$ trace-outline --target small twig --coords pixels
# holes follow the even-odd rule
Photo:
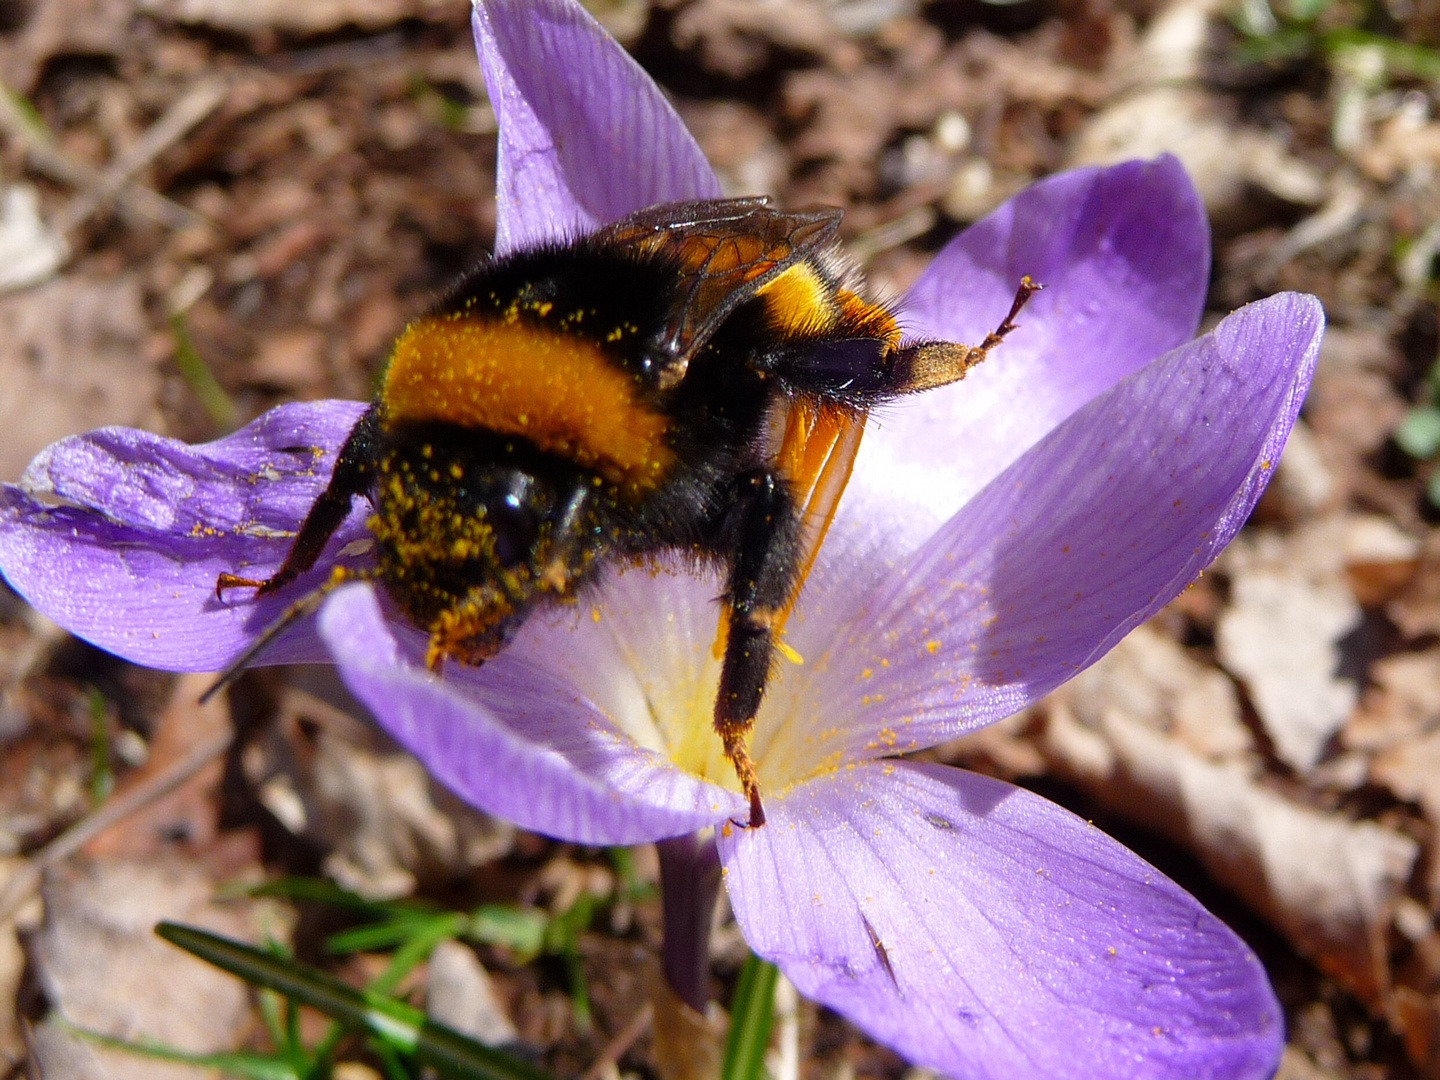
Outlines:
[[[646,1002],[625,1026],[609,1040],[592,1063],[582,1075],[580,1080],[599,1080],[606,1071],[615,1064],[652,1023],[654,1011],[652,1003]]]
[[[197,744],[168,767],[109,800],[95,812],[78,822],[32,856],[11,875],[0,891],[0,925],[9,920],[37,890],[44,872],[61,862],[94,838],[125,818],[173,791],[226,751],[233,740],[233,730],[227,729]]]
[[[1338,177],[1328,200],[1319,210],[1297,223],[1266,254],[1262,265],[1265,272],[1271,274],[1278,272],[1284,265],[1306,250],[1344,235],[1358,227],[1364,219],[1366,211],[1364,192],[1355,181],[1342,175]]]
[[[880,253],[902,245],[927,233],[934,227],[938,219],[936,211],[929,204],[914,207],[902,214],[862,233],[848,243],[847,249],[853,259],[863,266],[867,265]]]
[[[360,39],[279,54],[261,59],[258,65],[266,69],[292,75],[310,75],[371,64],[378,60],[398,56],[405,51],[408,39],[404,31],[389,31]]]
[[[25,1049],[24,1069],[27,1080],[43,1080],[43,1074],[39,1060],[32,1024],[27,1017],[20,1016],[20,1029]]]
[[[32,167],[51,178],[81,190],[96,189],[103,183],[101,171],[62,152],[42,130],[38,130],[7,88],[0,86],[0,130],[14,139],[22,146]],[[177,230],[202,222],[204,218],[187,208],[134,181],[128,181],[113,195],[124,217],[154,222]]]
[[[63,233],[74,229],[103,205],[117,196],[135,176],[201,122],[224,100],[227,90],[223,80],[211,79],[196,84],[159,117],[132,146],[117,158],[100,173],[96,182],[80,192],[57,215],[54,228]]]

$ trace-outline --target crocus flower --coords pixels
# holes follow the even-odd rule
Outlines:
[[[874,421],[840,514],[786,631],[803,661],[777,670],[752,739],[769,823],[751,830],[731,826],[748,811],[711,727],[718,579],[652,568],[615,573],[591,598],[532,618],[509,649],[482,668],[425,672],[422,639],[369,583],[343,586],[267,653],[268,662],[333,661],[359,700],[442,781],[478,806],[545,834],[589,844],[624,844],[687,836],[713,827],[733,911],[754,951],[776,962],[797,986],[916,1062],[958,1077],[1267,1077],[1277,1065],[1283,1021],[1260,964],[1236,936],[1175,884],[1084,821],[1027,791],[964,771],[897,758],[1014,713],[1088,665],[1192,581],[1242,525],[1275,464],[1311,375],[1324,320],[1314,298],[1286,294],[1246,307],[1194,341],[1210,259],[1203,210],[1177,162],[1167,159],[1066,173],[1033,186],[946,246],[901,303],[912,336],[977,342],[1004,312],[1023,273],[1045,282],[1015,335],[964,382],[895,406]],[[214,596],[220,571],[265,575],[278,564],[362,404],[330,401],[280,407],[232,436],[195,448],[142,432],[107,428],[50,446],[0,500],[0,565],[14,588],[70,631],[139,663],[183,671],[220,669],[332,564],[366,562],[365,507],[358,504],[314,571],[276,597]],[[500,126],[497,248],[503,252],[578,233],[653,202],[719,195],[715,175],[657,88],[572,0],[481,0],[474,14],[479,53]]]

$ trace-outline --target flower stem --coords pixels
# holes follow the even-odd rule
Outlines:
[[[663,911],[662,965],[666,979],[677,995],[699,1014],[704,1014],[708,1000],[709,938],[721,881],[720,865],[711,831],[658,841]]]

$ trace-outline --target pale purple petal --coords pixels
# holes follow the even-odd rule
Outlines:
[[[1195,335],[1209,277],[1209,230],[1201,201],[1177,159],[1168,156],[1152,161],[1076,170],[1035,183],[949,243],[929,266],[902,303],[903,321],[914,336],[977,343],[1005,316],[1023,274],[1046,285],[1024,311],[1017,331],[961,383],[897,404],[881,414],[862,451],[853,483],[902,503],[914,537],[922,538],[1079,406],[1156,357]]]
[[[685,769],[728,788],[737,786],[733,765],[723,757],[721,741],[712,728],[720,664],[714,650],[724,581],[718,572],[686,565],[686,560],[672,557],[657,568],[622,568],[607,574],[591,598],[531,617],[506,652],[555,676],[581,693],[634,740],[678,762]],[[833,640],[837,621],[853,614],[854,595],[844,590],[845,573],[864,574],[866,549],[844,542],[825,546],[809,592],[787,626],[786,640],[804,655],[813,642]],[[804,702],[808,664],[776,663],[756,730],[756,746],[767,746],[766,733],[810,714]],[[784,760],[759,760],[762,782],[779,785],[793,778]]]
[[[759,830],[724,829],[719,842],[732,908],[752,950],[777,963],[802,993],[836,1010],[916,1063],[967,1080],[1098,1080],[1263,1080],[1274,1073],[1283,1041],[1282,1015],[1259,962],[1234,933],[1170,880],[1092,826],[1042,798],[992,779],[936,765],[877,762],[836,772],[768,802],[769,824]]]
[[[834,752],[849,760],[925,747],[1014,713],[1087,666],[1192,582],[1241,527],[1272,472],[1308,386],[1323,330],[1323,312],[1314,297],[1283,293],[1229,315],[1213,332],[1167,355],[1086,405],[996,480],[861,601],[804,690],[826,738],[810,733],[808,752],[817,764]],[[797,738],[786,729],[774,738]]]
[[[719,758],[720,740],[710,731],[719,665],[711,650],[717,631],[723,585],[719,576],[672,558],[647,568],[617,567],[605,574],[597,589],[577,603],[536,613],[517,634],[506,654],[545,670],[574,688],[638,743],[668,756],[683,755],[692,771],[705,775],[695,753],[685,753],[685,744],[700,741],[693,749],[714,751],[712,780],[734,784],[733,767]]]
[[[366,536],[361,505],[333,538],[319,568],[279,595],[252,603],[250,590],[237,590],[223,604],[215,596],[216,576],[224,570],[263,577],[282,561],[301,520],[330,477],[336,452],[365,406],[355,402],[327,401],[278,407],[224,440],[194,446],[133,429],[107,428],[63,440],[42,451],[18,482],[0,490],[0,569],[15,590],[68,631],[136,663],[173,670],[213,671],[225,665],[294,598],[320,580],[343,547]],[[308,623],[299,623],[263,659],[269,663],[324,659],[324,651]]]
[[[632,844],[683,834],[743,813],[742,797],[677,769],[668,759],[636,744],[592,704],[558,678],[506,653],[478,669],[448,664],[443,680],[424,670],[421,637],[385,621],[375,589],[364,583],[339,589],[322,608],[318,627],[347,686],[397,741],[417,757],[438,780],[475,806],[534,831],[585,844]]]
[[[497,174],[497,254],[582,234],[640,208],[673,200],[719,197],[719,184],[703,153],[653,81],[578,3],[568,0],[478,0],[473,19],[478,53],[499,127]]]

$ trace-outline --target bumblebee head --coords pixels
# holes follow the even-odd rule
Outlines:
[[[590,486],[541,462],[531,463],[477,442],[474,431],[458,437],[454,432],[395,441],[377,465],[376,511],[369,524],[378,544],[379,573],[391,596],[421,628],[430,630],[432,654],[474,663],[498,652],[538,600],[566,597],[594,554],[586,550],[583,514]]]

